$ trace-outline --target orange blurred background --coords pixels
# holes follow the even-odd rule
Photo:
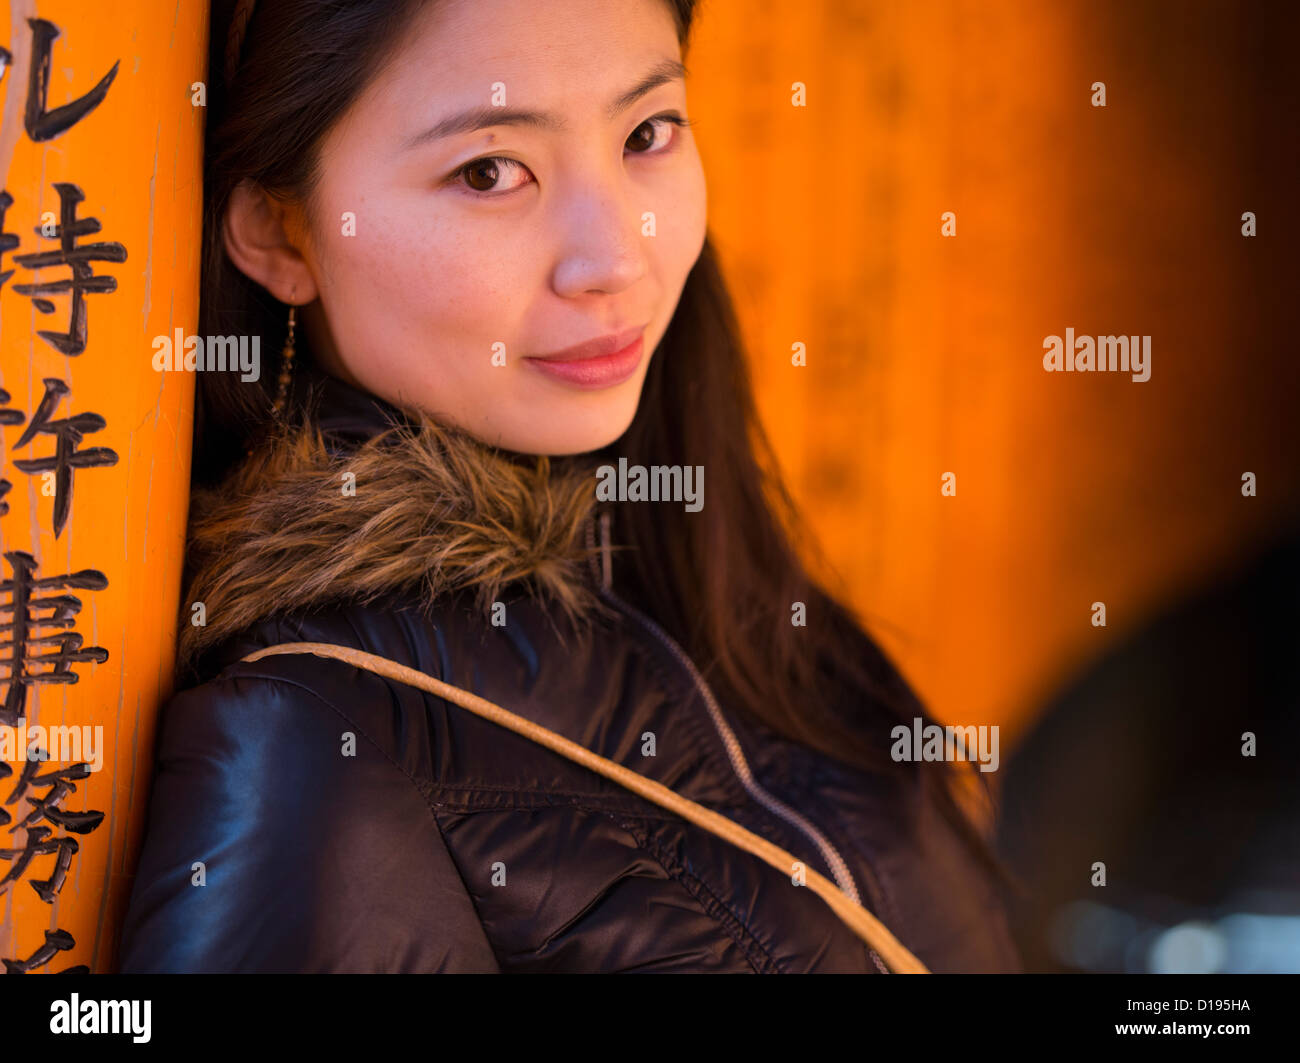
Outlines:
[[[691,113],[709,181],[711,232],[727,272],[750,350],[762,414],[792,488],[838,576],[830,575],[941,721],[1002,724],[1004,756],[1054,691],[1165,606],[1246,562],[1300,513],[1300,447],[1295,444],[1297,310],[1288,268],[1295,241],[1296,93],[1285,42],[1295,40],[1296,17],[1223,3],[837,2],[704,2],[689,57]],[[1151,335],[1151,375],[1044,372],[1043,339],[1070,327],[1079,335]],[[956,213],[956,237],[940,235],[943,212]],[[1242,236],[1244,211],[1257,214],[1257,236]],[[1106,603],[1106,627],[1093,627],[1092,602]],[[1242,497],[1243,473],[1257,476],[1257,497]],[[795,342],[806,344],[806,367],[790,365]],[[956,496],[940,494],[945,472],[956,474]],[[1093,82],[1105,83],[1106,106],[1093,106]],[[806,86],[806,107],[792,105],[795,82]]]

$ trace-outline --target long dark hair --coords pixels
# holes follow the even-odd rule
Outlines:
[[[994,807],[986,779],[968,763],[895,761],[888,754],[895,725],[932,722],[900,673],[848,609],[810,578],[799,551],[816,549],[781,478],[773,451],[758,419],[747,363],[732,305],[711,241],[707,239],[664,338],[650,363],[638,411],[627,433],[598,453],[633,464],[706,467],[710,503],[694,514],[679,506],[616,505],[614,540],[630,546],[616,570],[619,593],[638,603],[684,646],[726,706],[782,735],[869,773],[921,777],[943,813],[985,867],[1006,885],[1008,874],[960,806],[963,787]],[[261,335],[263,349],[275,350],[283,337],[288,309],[229,262],[221,237],[221,220],[233,188],[247,178],[275,196],[303,200],[314,188],[320,141],[373,77],[422,0],[260,0],[248,22],[232,85],[218,79],[226,63],[234,0],[214,0],[207,137],[200,335]],[[193,482],[204,486],[220,481],[271,424],[275,372],[245,384],[236,373],[198,374]],[[696,0],[668,0],[683,51],[687,48]],[[792,624],[794,603],[805,603],[806,627]]]

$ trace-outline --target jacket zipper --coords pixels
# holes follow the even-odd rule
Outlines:
[[[838,851],[825,835],[805,817],[767,792],[753,776],[736,736],[726,720],[711,690],[690,658],[659,624],[613,593],[609,544],[609,513],[600,513],[602,569],[597,572],[595,557],[591,557],[592,572],[600,579],[601,595],[640,623],[666,647],[686,670],[704,701],[715,728],[726,749],[733,771],[752,798],[783,820],[796,828],[812,841],[828,864],[840,889],[856,903],[861,902],[852,873]],[[874,949],[867,948],[872,961],[882,973],[891,973]],[[587,525],[587,543],[590,550],[594,545],[593,523]]]

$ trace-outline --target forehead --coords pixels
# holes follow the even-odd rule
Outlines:
[[[675,25],[667,0],[431,0],[420,7],[383,66],[353,109],[375,120],[408,128],[438,117],[446,108],[486,104],[504,87],[507,105],[575,109],[589,108],[593,117],[659,60],[680,57]]]

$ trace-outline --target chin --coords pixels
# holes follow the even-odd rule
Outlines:
[[[520,445],[507,448],[525,453],[557,457],[581,454],[601,449],[613,443],[625,434],[635,417],[637,407],[635,402],[613,416],[591,417],[588,410],[586,417],[574,411],[556,410],[553,415],[548,414],[536,432],[527,434],[516,441]]]
[[[605,431],[593,432],[566,433],[549,436],[533,447],[528,448],[527,452],[557,457],[584,454],[604,448],[619,439],[626,431],[631,419],[625,423],[620,423]]]

